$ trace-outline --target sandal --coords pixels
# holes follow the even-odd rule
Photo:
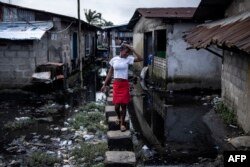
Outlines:
[[[126,131],[126,128],[123,124],[122,126],[121,124],[120,129],[122,132]]]

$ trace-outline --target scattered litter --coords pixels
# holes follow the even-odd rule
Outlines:
[[[235,125],[230,124],[229,126],[233,128],[237,129],[239,128]]]
[[[28,117],[16,117],[15,120],[18,121],[23,121],[30,120],[32,118]]]
[[[87,141],[88,141],[94,138],[94,135],[90,135],[87,134],[83,135],[84,140]]]

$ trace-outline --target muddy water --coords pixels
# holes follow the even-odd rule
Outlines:
[[[68,118],[75,113],[77,108],[81,105],[83,105],[95,99],[95,77],[95,70],[85,73],[84,89],[77,88],[79,84],[77,82],[75,88],[64,90],[53,90],[49,87],[41,85],[34,85],[24,90],[0,90],[0,136],[1,134],[0,143],[0,165],[3,161],[10,164],[13,159],[21,165],[25,158],[32,150],[27,149],[26,144],[34,144],[34,147],[30,147],[31,149],[36,148],[36,144],[44,143],[51,147],[46,149],[53,150],[53,145],[50,139],[62,137],[63,133],[60,129],[65,126]],[[36,121],[32,124],[16,130],[10,130],[3,127],[9,122],[14,122],[17,118],[21,118],[23,117],[27,117],[39,119],[42,118],[42,120]],[[45,106],[49,107],[53,106],[57,112],[56,113],[44,114],[41,112]],[[68,139],[73,136],[63,136],[63,138]],[[17,150],[15,149],[16,145],[19,146]],[[12,143],[17,143],[13,147]]]
[[[193,162],[197,161],[199,157],[206,158],[215,158],[217,153],[217,146],[215,145],[210,133],[210,131],[207,126],[202,120],[202,118],[211,108],[207,102],[200,100],[198,96],[185,95],[181,94],[175,94],[177,95],[168,96],[167,101],[168,105],[172,105],[173,106],[168,108],[167,115],[165,119],[165,137],[166,149],[172,154],[176,154],[180,156],[183,161]]]
[[[1,129],[0,131],[0,135],[3,136],[0,140],[1,144],[0,147],[0,151],[3,152],[8,146],[8,145],[12,140],[21,136],[25,136],[28,141],[32,133],[36,133],[38,135],[48,135],[52,136],[58,133],[49,129],[52,127],[63,126],[65,120],[73,113],[75,105],[79,104],[80,94],[70,93],[55,92],[51,92],[48,94],[37,94],[37,93],[18,90],[11,91],[7,90],[9,91],[0,92],[0,100],[1,98],[0,107],[0,125]],[[37,121],[33,124],[21,129],[13,130],[4,129],[4,125],[5,125],[9,122],[13,122],[16,118],[25,117],[38,117],[36,113],[38,109],[45,105],[58,105],[58,113],[52,115],[45,115],[42,117],[52,117],[52,121]]]
[[[151,152],[151,156],[143,162],[146,165],[165,165],[184,164],[188,165],[196,163],[203,163],[207,161],[214,161],[218,154],[218,150],[219,146],[216,145],[208,127],[203,121],[203,117],[212,107],[211,103],[212,95],[220,92],[206,91],[200,91],[175,92],[163,92],[154,90],[150,90],[143,93],[142,100],[143,98],[143,108],[144,122],[149,126],[152,133],[158,140],[161,145],[163,151],[159,152],[155,151],[154,144],[145,138],[145,144]],[[143,129],[143,127],[139,127],[139,129]]]

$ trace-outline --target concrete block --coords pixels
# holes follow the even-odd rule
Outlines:
[[[117,124],[117,118],[118,120],[117,116],[111,116],[109,117],[108,118],[108,124],[109,130],[120,130],[120,126],[121,125]],[[125,125],[128,130],[130,126],[129,121],[129,116],[126,116],[125,121]]]
[[[1,61],[0,60],[0,65],[12,65],[13,63],[13,59],[15,58],[9,57],[0,57]],[[1,70],[1,66],[0,68]]]
[[[19,65],[18,68],[18,70],[30,70],[31,69],[31,65],[29,64],[22,64],[24,65]]]
[[[17,56],[20,57],[24,57],[22,58],[26,57],[29,57],[30,54],[29,51],[17,51]]]
[[[113,97],[108,97],[107,100],[107,104],[112,105]]]
[[[110,150],[129,150],[129,151],[133,150],[133,146],[131,132],[128,130],[124,132],[122,132],[119,130],[115,131],[108,131],[107,134],[108,145]]]
[[[126,151],[107,151],[105,154],[105,167],[135,167],[136,163],[136,159],[135,154],[134,152]]]
[[[15,44],[9,46],[10,51],[11,50],[13,50],[17,51],[22,49],[21,46],[22,45],[13,45]]]
[[[109,97],[113,97],[113,92],[110,92],[109,95]]]
[[[107,105],[106,107],[105,105],[105,110],[106,120],[108,120],[108,117],[111,116],[116,116],[115,108],[114,105]]]
[[[5,53],[5,57],[16,57],[17,54],[16,51],[6,51]]]

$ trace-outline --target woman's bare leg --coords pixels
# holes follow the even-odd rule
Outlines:
[[[118,119],[119,122],[121,118],[120,108],[120,105],[119,104],[115,104],[115,111],[117,115]]]
[[[122,110],[121,111],[121,116],[120,121],[121,119],[121,124],[120,125],[125,127],[125,123],[126,111],[127,106],[123,104],[124,105],[121,105]],[[123,129],[124,129],[124,128],[123,127]],[[126,130],[126,129],[125,128],[125,130]]]

